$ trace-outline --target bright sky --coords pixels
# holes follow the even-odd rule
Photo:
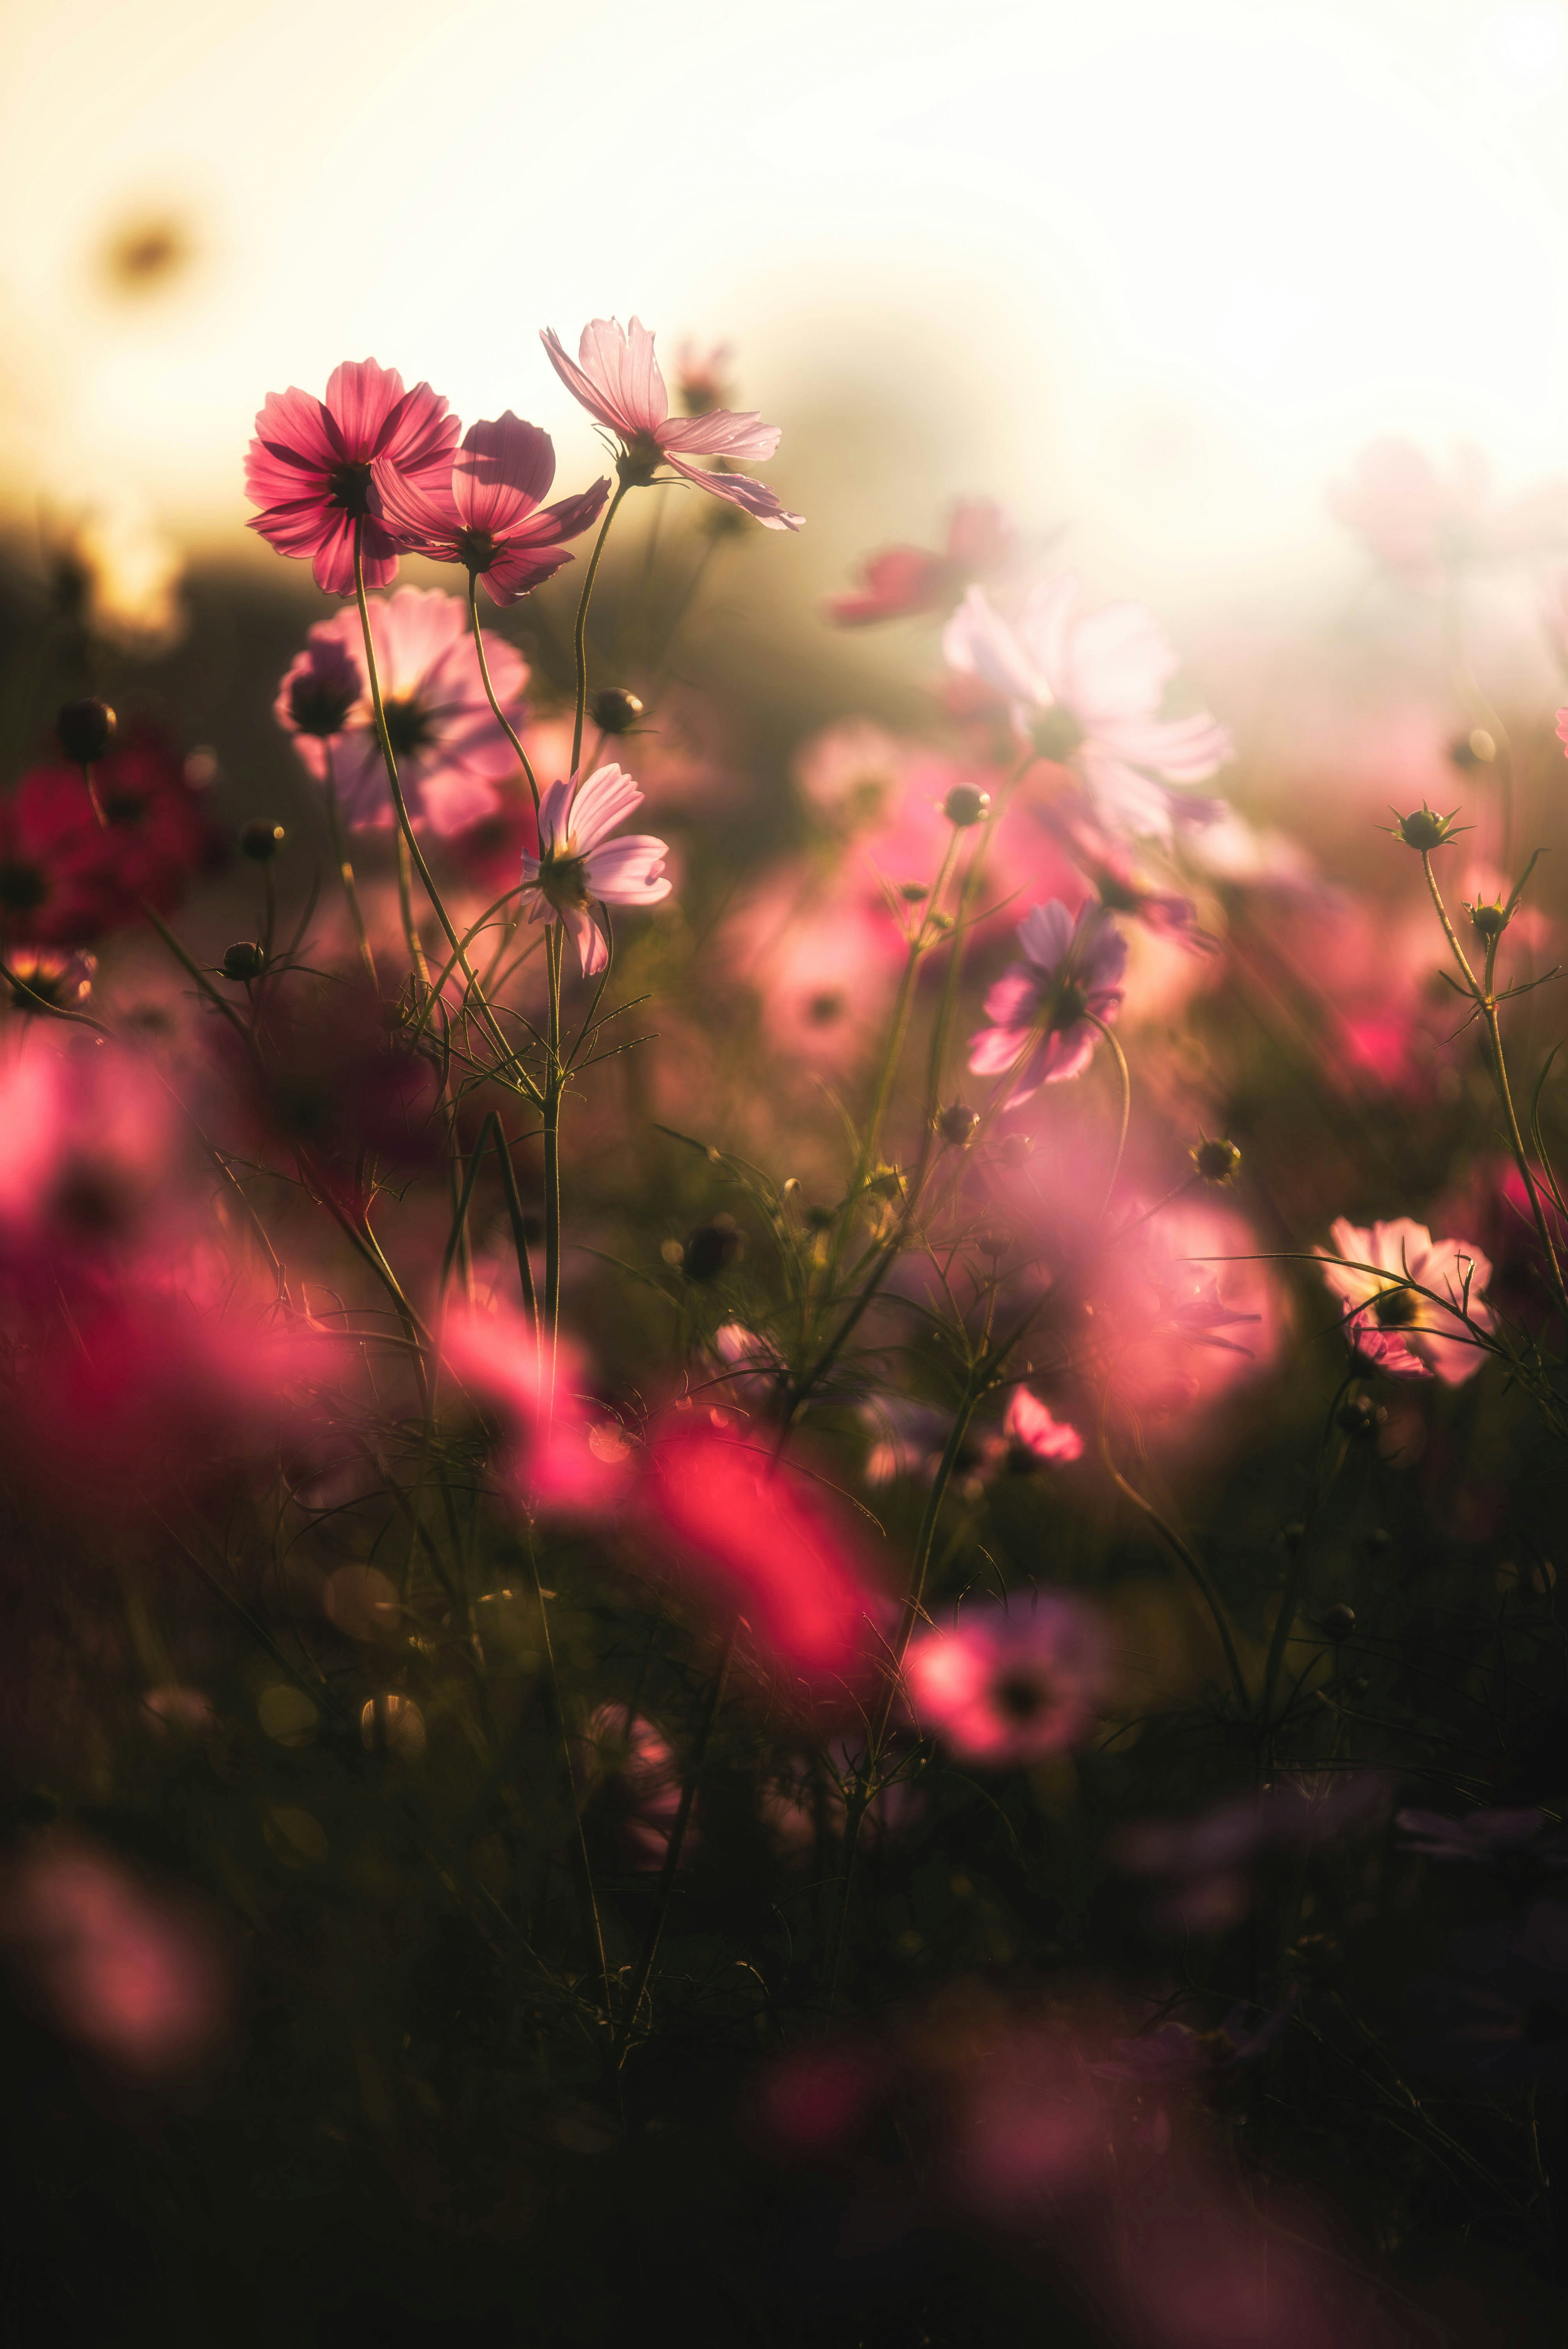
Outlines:
[[[436,384],[469,419],[511,405],[555,431],[567,481],[591,463],[595,445],[542,357],[535,329],[635,310],[673,347],[684,331],[738,342],[746,398],[792,429],[770,478],[794,503],[815,497],[822,557],[890,529],[918,536],[957,489],[1000,491],[1037,523],[1087,519],[1120,585],[1148,586],[1199,561],[1237,577],[1303,557],[1322,538],[1321,487],[1376,430],[1480,441],[1509,482],[1568,465],[1568,0],[11,0],[0,19],[0,491],[14,506],[124,473],[171,525],[233,548],[242,543],[241,453],[262,394],[368,353]],[[103,293],[93,257],[124,217],[170,203],[194,215],[207,251],[185,286],[129,305]]]

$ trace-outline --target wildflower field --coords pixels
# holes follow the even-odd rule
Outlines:
[[[603,477],[559,482],[551,438],[511,409],[476,423],[373,358],[261,401],[243,476],[273,574],[192,581],[187,643],[139,643],[115,622],[101,548],[7,572],[0,858],[1,1930],[11,2195],[0,2339],[224,2345],[681,2342],[723,2349],[991,2349],[995,2343],[1279,2349],[1561,2340],[1568,2028],[1568,1639],[1558,1598],[1568,1445],[1568,1166],[1559,971],[1568,495],[1500,502],[1478,463],[1379,443],[1326,494],[1365,570],[1357,605],[1308,645],[1198,644],[1075,567],[1071,533],[977,496],[877,550],[822,609],[727,645],[789,533],[789,445],[734,392],[727,350],[666,353],[635,317],[542,340],[497,399],[562,384],[601,431]]]

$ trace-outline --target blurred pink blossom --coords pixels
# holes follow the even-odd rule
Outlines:
[[[593,904],[643,906],[658,903],[670,894],[672,884],[663,874],[666,843],[646,834],[609,838],[614,827],[643,803],[644,794],[629,776],[614,764],[598,770],[579,784],[578,777],[549,783],[542,795],[539,815],[540,854],[522,854],[522,900],[531,921],[563,922],[575,944],[585,978],[604,969],[610,955],[605,934],[591,910]]]
[[[902,544],[879,551],[863,560],[856,587],[824,599],[827,616],[841,626],[859,626],[892,618],[948,610],[970,584],[989,579],[1005,567],[1015,548],[1016,535],[1010,518],[992,500],[960,501],[952,508],[945,547],[940,554]]]
[[[627,1860],[637,1868],[656,1868],[665,1861],[681,1803],[682,1783],[677,1757],[668,1741],[652,1723],[623,1704],[610,1703],[598,1706],[585,1723],[583,1760],[596,1806],[613,1819]],[[681,1865],[686,1864],[698,1848],[695,1802],[681,1844]]]
[[[353,551],[356,521],[361,528],[364,583],[376,588],[389,585],[397,569],[397,541],[381,518],[381,490],[391,476],[438,496],[448,481],[460,423],[426,382],[406,393],[401,376],[369,360],[340,365],[329,378],[325,402],[296,389],[266,397],[244,466],[246,491],[262,511],[250,523],[281,554],[312,558],[316,585],[325,593],[351,595],[355,590]]]
[[[1409,1379],[1435,1375],[1446,1385],[1461,1385],[1479,1371],[1487,1356],[1475,1332],[1491,1332],[1496,1317],[1483,1299],[1492,1274],[1489,1260],[1466,1241],[1434,1241],[1428,1229],[1406,1216],[1360,1228],[1341,1216],[1329,1228],[1335,1257],[1323,1253],[1324,1279],[1346,1310],[1345,1332],[1355,1349],[1390,1375]],[[1436,1294],[1422,1296],[1410,1283]]]
[[[934,1629],[917,1635],[909,1648],[903,1671],[910,1705],[917,1723],[936,1733],[959,1758],[995,1767],[1027,1764],[1082,1743],[1093,1725],[1109,1685],[1108,1641],[1103,1620],[1087,1602],[1064,1593],[1044,1593],[1028,1608],[1010,1611],[996,1604],[971,1605],[952,1630]]]
[[[624,482],[652,482],[661,464],[691,483],[738,506],[768,529],[799,531],[804,518],[786,511],[772,490],[743,474],[706,471],[691,459],[714,457],[725,462],[762,460],[773,456],[780,438],[779,428],[764,425],[755,412],[734,412],[717,407],[681,419],[670,417],[667,389],[654,354],[655,336],[634,316],[626,329],[614,320],[594,319],[583,330],[577,363],[571,361],[553,329],[542,336],[551,363],[573,397],[622,442],[621,473]]]
[[[1015,1107],[1044,1084],[1075,1078],[1089,1064],[1102,1024],[1113,1021],[1123,997],[1120,983],[1127,959],[1126,942],[1099,905],[1086,904],[1075,919],[1063,903],[1032,906],[1016,932],[1026,960],[1011,966],[985,994],[985,1011],[991,1025],[971,1038],[969,1067],[975,1074],[1011,1079],[1006,1106]]]
[[[517,771],[516,756],[490,710],[461,596],[407,586],[368,602],[371,632],[388,733],[411,818],[444,835],[459,832],[490,812],[497,803],[496,783]],[[309,772],[324,782],[331,776],[350,827],[387,829],[395,820],[363,659],[358,613],[347,610],[315,626],[281,683],[273,711]],[[486,657],[496,695],[514,728],[524,723],[527,667],[509,645],[487,636]],[[350,677],[358,688],[351,705],[342,706]]]
[[[507,605],[555,574],[571,558],[562,543],[585,533],[602,512],[610,490],[605,477],[586,491],[546,507],[543,502],[554,475],[554,448],[547,433],[507,410],[500,418],[470,426],[454,457],[449,481],[439,489],[404,477],[395,465],[378,465],[376,475],[385,520],[403,550],[439,562],[461,564],[480,580],[492,603]]]
[[[944,632],[944,653],[953,669],[980,678],[1009,704],[1017,735],[1043,759],[1077,765],[1101,825],[1117,833],[1170,839],[1177,822],[1205,822],[1219,812],[1219,803],[1182,797],[1178,788],[1206,781],[1233,755],[1228,732],[1206,712],[1168,720],[1156,714],[1178,659],[1148,613],[1124,603],[1074,619],[1079,584],[1075,574],[1066,574],[1030,591],[1015,623],[1006,622],[980,588],[972,588]]]
[[[1553,481],[1501,509],[1494,501],[1490,466],[1480,451],[1468,442],[1456,448],[1445,473],[1416,444],[1390,437],[1373,441],[1360,453],[1351,478],[1330,490],[1328,502],[1336,516],[1358,534],[1373,556],[1389,570],[1428,585],[1439,584],[1444,573],[1479,559],[1501,559],[1542,551],[1568,542],[1568,486]]]
[[[596,1516],[619,1506],[631,1491],[633,1466],[630,1445],[615,1421],[593,1410],[584,1395],[581,1358],[568,1343],[557,1344],[552,1368],[548,1350],[541,1347],[531,1321],[516,1308],[499,1302],[488,1310],[459,1305],[449,1308],[442,1332],[443,1353],[453,1375],[501,1420],[500,1463],[508,1484],[526,1506],[550,1513]]]

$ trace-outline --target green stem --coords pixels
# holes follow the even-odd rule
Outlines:
[[[1112,1052],[1119,1071],[1121,1102],[1119,1130],[1110,1173],[1097,1222],[1102,1222],[1109,1212],[1122,1164],[1130,1124],[1131,1091],[1130,1071],[1124,1052],[1110,1029],[1096,1015],[1086,1010],[1085,1016],[1097,1030]]]
[[[519,760],[530,788],[537,818],[540,803],[540,793],[533,769],[520,737],[502,709],[491,683],[478,609],[478,573],[470,573],[469,601],[471,630],[481,679],[492,713],[510,741]]]
[[[326,758],[325,793],[329,828],[335,858],[356,938],[360,962],[372,989],[379,993],[379,985],[373,953],[358,895],[354,869],[346,847],[333,769],[330,740],[323,744]]]
[[[584,729],[587,700],[586,624],[589,607],[603,552],[613,521],[631,484],[623,479],[618,484],[605,513],[588,565],[578,606],[574,628],[574,649],[576,667],[576,700],[572,757],[572,775],[577,775]]]

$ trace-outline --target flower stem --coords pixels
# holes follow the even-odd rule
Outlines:
[[[323,744],[326,760],[325,792],[327,813],[334,854],[354,931],[363,969],[373,989],[379,992],[377,974],[352,864],[346,852],[333,770],[330,740]]]
[[[587,695],[586,626],[589,606],[603,552],[613,522],[630,484],[624,480],[620,481],[607,509],[590,559],[578,607],[574,629],[574,647],[576,668],[576,706],[571,765],[573,776],[577,773],[585,723]]]
[[[1239,1707],[1243,1714],[1251,1710],[1251,1697],[1229,1620],[1219,1594],[1194,1552],[1157,1509],[1119,1471],[1111,1454],[1106,1422],[1107,1396],[1102,1394],[1099,1428],[1099,1449],[1102,1461],[1117,1489],[1140,1510],[1190,1573],[1209,1610],[1218,1634]]]
[[[494,717],[510,741],[520,761],[530,788],[537,818],[540,802],[540,794],[535,774],[521,740],[503,711],[494,690],[490,674],[478,609],[478,573],[470,573],[469,601],[471,631],[483,687]]]

